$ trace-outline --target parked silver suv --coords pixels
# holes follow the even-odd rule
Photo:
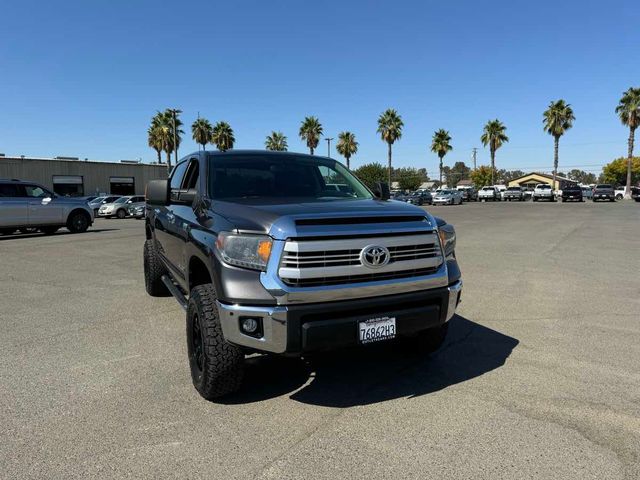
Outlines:
[[[60,227],[65,227],[72,233],[85,232],[94,220],[93,212],[84,199],[80,199],[69,197],[61,197],[36,183],[17,180],[6,180],[0,179],[0,234],[11,234],[17,230],[21,230],[34,228],[46,234],[54,234]]]

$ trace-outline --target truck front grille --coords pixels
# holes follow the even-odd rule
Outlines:
[[[395,279],[432,274],[443,264],[443,258],[438,237],[436,232],[411,232],[411,234],[399,234],[392,236],[341,238],[337,239],[307,240],[300,238],[286,242],[280,264],[278,274],[286,285],[305,287],[343,284]],[[362,250],[370,246],[386,247],[389,255],[388,261],[382,266],[373,267],[365,265],[361,260]]]

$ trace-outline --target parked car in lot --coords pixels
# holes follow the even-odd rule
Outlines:
[[[94,219],[93,212],[84,200],[71,197],[62,197],[35,183],[17,180],[0,180],[0,234],[10,234],[18,230],[27,233],[31,231],[40,231],[46,234],[52,234],[64,226],[72,233],[80,233],[86,231],[92,224]]]
[[[504,193],[503,200],[508,201],[524,201],[525,199],[524,193],[521,187],[508,187]]]
[[[99,208],[104,204],[112,203],[116,201],[121,196],[117,195],[113,196],[100,196],[88,202],[89,207],[94,211],[94,217],[98,215]]]
[[[624,198],[625,188],[624,186],[620,187],[616,187],[614,190],[615,199],[617,200],[621,200]]]
[[[436,192],[433,198],[432,205],[458,205],[462,203],[462,196],[460,192],[456,190],[448,189],[441,189]]]
[[[145,200],[145,196],[123,196],[111,203],[106,203],[101,205],[98,211],[98,216],[108,218],[116,217],[122,219],[127,216],[129,207],[135,205],[144,205]]]
[[[594,189],[593,194],[592,201],[609,200],[607,201],[615,202],[615,192],[613,186],[609,184],[598,184]]]
[[[424,204],[432,204],[433,198],[429,191],[416,191],[406,196],[405,199],[406,203],[408,203],[420,206]]]
[[[380,182],[372,194],[350,171],[332,159],[295,153],[235,150],[226,152],[196,152],[177,163],[169,180],[153,180],[147,186],[146,241],[143,248],[145,289],[151,296],[173,295],[186,311],[187,353],[193,384],[202,397],[212,399],[237,391],[242,384],[245,355],[260,353],[303,355],[314,351],[405,338],[407,347],[430,353],[443,343],[449,323],[459,302],[463,284],[455,254],[455,228],[413,205],[390,201],[388,186]],[[351,187],[352,194],[340,198],[327,190],[321,170]]]
[[[479,201],[501,201],[501,196],[497,188],[490,186],[483,186],[478,192],[478,197]]]
[[[507,189],[507,185],[503,185],[499,184],[501,185],[494,185],[494,187],[498,190],[500,197],[501,200],[504,200],[504,195]]]
[[[562,190],[561,199],[562,202],[571,201],[580,201],[580,202],[584,201],[583,197],[582,188],[577,185],[573,185],[569,186],[565,186]]]
[[[134,204],[129,206],[127,210],[128,210],[128,215],[134,218],[139,219],[143,219],[145,216],[146,207],[146,203],[144,204]]]
[[[462,200],[467,202],[472,201],[478,201],[478,191],[474,188],[476,187],[469,187],[465,186],[463,187],[457,187],[458,192],[459,191],[462,196]]]
[[[534,202],[541,200],[547,200],[552,202],[555,201],[554,193],[552,190],[551,185],[547,184],[537,184],[534,189],[533,196],[532,198]]]
[[[581,186],[582,193],[583,199],[592,199],[593,195],[593,190],[591,187],[587,186]]]
[[[640,202],[640,187],[631,187],[631,196],[636,202]]]

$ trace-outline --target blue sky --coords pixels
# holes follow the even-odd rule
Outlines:
[[[482,126],[489,119],[498,118],[506,124],[511,141],[497,153],[497,167],[551,170],[553,141],[541,128],[541,114],[551,100],[562,98],[572,104],[577,118],[574,128],[561,140],[560,168],[577,165],[593,171],[617,156],[625,155],[627,132],[613,112],[621,93],[631,86],[640,86],[640,7],[637,2],[545,1],[440,2],[315,1],[158,2],[110,1],[4,2],[0,35],[0,153],[42,156],[68,155],[108,160],[133,159],[154,160],[155,154],[146,144],[146,127],[155,110],[173,106],[183,109],[183,120],[189,126],[199,113],[212,121],[227,120],[235,130],[238,148],[263,148],[264,138],[272,130],[282,130],[289,138],[290,150],[307,150],[297,136],[300,122],[305,115],[318,115],[328,136],[335,137],[341,129],[355,132],[361,147],[352,165],[386,160],[386,147],[376,134],[376,117],[387,107],[397,108],[405,123],[404,137],[394,146],[394,165],[426,167],[431,176],[437,176],[437,158],[427,149],[434,129],[449,129],[455,149],[445,159],[447,165],[459,160],[470,163],[472,147],[479,147],[478,164],[488,163],[488,153],[479,142]],[[188,132],[181,154],[197,149]],[[326,154],[326,142],[322,142],[318,153]]]

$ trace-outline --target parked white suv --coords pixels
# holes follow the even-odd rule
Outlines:
[[[534,190],[533,195],[533,201],[535,202],[539,200],[544,200],[555,201],[554,193],[551,186],[548,184],[537,184]]]

